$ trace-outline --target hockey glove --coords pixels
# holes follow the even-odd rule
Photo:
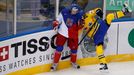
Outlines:
[[[99,18],[103,18],[103,11],[101,9],[97,9],[96,12],[96,16]]]
[[[55,31],[58,27],[59,23],[58,21],[53,21],[53,28]]]

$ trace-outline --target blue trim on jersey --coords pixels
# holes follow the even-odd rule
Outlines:
[[[71,53],[76,54],[77,52],[77,50],[71,50]]]
[[[57,46],[56,51],[61,52],[63,51],[63,46]]]
[[[31,34],[40,32],[50,30],[52,29],[52,26],[48,26],[48,27],[41,28],[36,30],[30,31],[26,31],[21,33],[15,34],[17,35],[12,35],[5,37],[0,38],[0,41],[2,41],[14,38],[22,36]]]

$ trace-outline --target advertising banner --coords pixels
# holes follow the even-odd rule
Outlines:
[[[122,5],[125,3],[127,3],[132,9],[133,11],[134,9],[134,0],[106,0],[106,10],[121,10],[122,9]]]
[[[18,37],[3,41],[0,42],[0,75],[4,75],[10,73],[10,72],[14,72],[20,70],[32,67],[39,65],[45,64],[52,63],[54,52],[56,47],[54,42],[55,40],[55,36],[56,32],[52,30],[48,31],[47,31],[35,33],[31,34]],[[66,56],[70,53],[68,48],[66,44],[64,48],[64,51],[62,52],[62,56]]]

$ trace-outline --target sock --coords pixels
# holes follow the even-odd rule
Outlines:
[[[100,63],[107,63],[105,58],[104,53],[103,47],[104,46],[100,45],[96,47],[96,53],[99,59]]]
[[[104,55],[100,55],[98,56],[100,63],[107,64],[106,60]]]
[[[61,56],[61,52],[55,51],[54,59],[54,63],[58,63]]]
[[[77,54],[71,54],[71,62],[74,63],[76,62]]]

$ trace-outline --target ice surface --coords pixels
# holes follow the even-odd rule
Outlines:
[[[134,75],[134,61],[131,61],[127,62],[122,62],[110,63],[108,64],[109,70],[106,72],[101,72],[97,69],[99,69],[99,65],[92,65],[86,66],[82,66],[81,69],[76,69],[70,68],[66,69],[53,72],[49,72],[38,74],[34,74],[37,75]]]

